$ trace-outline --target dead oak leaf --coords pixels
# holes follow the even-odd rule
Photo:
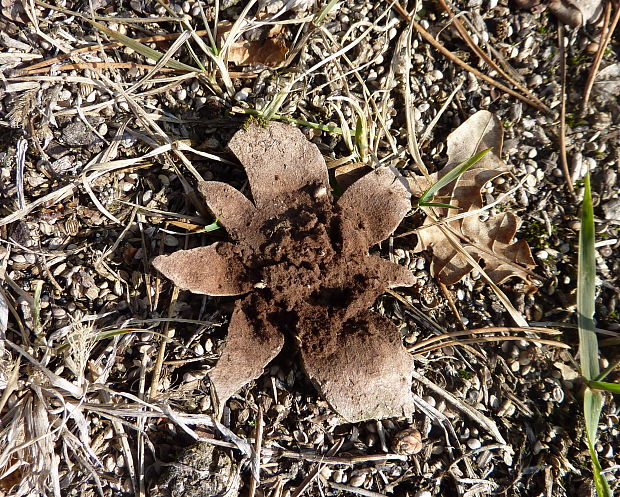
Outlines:
[[[500,121],[488,111],[479,111],[450,134],[447,140],[448,163],[442,170],[431,175],[431,182],[435,182],[461,163],[480,151],[490,148],[490,152],[454,181],[437,192],[441,202],[456,206],[460,209],[434,208],[439,220],[456,214],[475,211],[483,207],[481,188],[489,181],[508,171],[508,167],[500,158],[503,136],[503,131]],[[485,271],[492,281],[499,284],[511,277],[517,277],[531,284],[529,268],[535,267],[527,241],[512,241],[519,226],[519,218],[510,211],[492,215],[484,222],[475,214],[445,224],[462,239],[462,248],[477,261],[483,260]],[[418,242],[413,252],[428,250],[432,252],[431,274],[443,284],[450,285],[459,281],[473,269],[464,255],[451,245],[442,230],[428,216],[418,234]],[[424,176],[416,176],[409,179],[411,189],[414,195],[420,196],[429,185]]]
[[[330,194],[326,164],[317,147],[306,140],[298,129],[279,123],[270,123],[268,127],[252,126],[235,134],[228,146],[244,166],[249,182],[252,200],[225,183],[204,181],[197,186],[208,206],[236,243],[219,243],[154,258],[153,265],[181,288],[208,295],[244,295],[236,304],[221,357],[210,373],[211,384],[221,405],[247,383],[261,375],[266,364],[279,353],[288,338],[297,346],[306,373],[335,411],[349,421],[402,416],[412,412],[412,360],[402,344],[400,334],[391,321],[367,309],[386,288],[412,285],[413,277],[407,269],[369,253],[369,249],[394,231],[410,208],[410,193],[396,170],[385,167],[370,172],[351,185],[336,202]]]
[[[226,58],[228,62],[237,66],[256,66],[279,67],[284,63],[290,47],[290,44],[286,37],[288,31],[285,25],[276,25],[263,33],[263,35],[255,39],[249,39],[239,38],[232,43],[226,53]],[[229,21],[223,21],[218,24],[218,36],[225,40],[228,36],[233,26]]]

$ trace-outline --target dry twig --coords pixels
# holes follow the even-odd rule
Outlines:
[[[584,90],[581,113],[582,118],[586,113],[587,107],[592,89],[605,51],[610,42],[616,27],[620,18],[620,5],[616,1],[617,7],[613,19],[610,24],[611,9],[613,1],[606,2],[603,26],[601,31],[599,45],[593,62],[590,69]]]
[[[530,105],[544,112],[549,113],[550,109],[538,99],[531,99],[515,91],[496,81],[492,78],[482,73],[463,61],[447,49],[417,22],[396,2],[394,7],[400,15],[410,22],[425,40],[446,57],[453,62],[496,88],[517,98]]]
[[[559,144],[561,164],[566,186],[569,193],[573,198],[576,198],[572,182],[572,178],[569,170],[566,149],[566,58],[564,42],[564,28],[562,24],[558,22],[558,37],[560,61],[561,83],[561,98],[560,119]]]

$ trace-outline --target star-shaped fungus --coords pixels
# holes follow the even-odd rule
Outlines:
[[[261,375],[265,366],[278,354],[287,338],[294,340],[300,354],[306,374],[335,411],[350,422],[408,415],[414,410],[411,389],[413,361],[403,346],[398,328],[386,318],[368,309],[386,288],[413,285],[413,277],[408,269],[369,253],[369,248],[388,237],[396,228],[410,208],[410,194],[396,170],[381,167],[359,179],[336,201],[332,200],[325,161],[317,147],[305,139],[299,129],[273,121],[266,127],[255,125],[235,133],[228,146],[246,169],[252,200],[226,183],[208,181],[199,183],[198,189],[210,209],[236,243],[220,242],[155,258],[153,265],[182,289],[213,296],[245,296],[236,302],[222,355],[209,375],[220,406],[247,383]]]

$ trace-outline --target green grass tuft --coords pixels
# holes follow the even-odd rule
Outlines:
[[[611,497],[612,493],[602,470],[595,447],[599,420],[603,405],[603,396],[592,383],[601,379],[600,375],[598,342],[596,337],[594,316],[595,308],[595,280],[596,274],[595,251],[595,235],[593,211],[589,171],[585,178],[584,186],[585,190],[582,208],[581,226],[579,238],[578,267],[577,303],[579,338],[579,349],[581,370],[587,384],[584,394],[584,414],[588,448],[592,463],[594,482],[599,497]]]

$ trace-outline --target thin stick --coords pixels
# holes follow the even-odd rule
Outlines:
[[[315,465],[309,473],[291,495],[290,497],[300,497],[303,493],[308,487],[316,478],[320,473],[326,464],[324,463],[320,463]],[[342,446],[344,442],[344,438],[340,438],[328,451],[326,456],[333,456],[339,451]]]
[[[440,288],[442,291],[448,302],[449,306],[462,329],[465,330],[464,324],[463,324],[461,315],[458,310],[447,286],[443,283],[439,282]]]
[[[385,495],[377,492],[366,490],[362,488],[355,487],[347,485],[340,484],[330,481],[326,481],[327,484],[334,489],[349,492],[360,495],[366,497],[386,497]]]
[[[566,64],[566,60],[564,44],[564,29],[562,23],[558,21],[558,37],[560,61],[561,83],[561,97],[560,120],[559,145],[562,170],[564,175],[565,182],[568,192],[576,200],[571,174],[569,170],[566,151]]]
[[[392,4],[400,15],[409,21],[426,41],[446,57],[464,69],[472,73],[477,77],[485,81],[500,90],[511,95],[528,104],[546,113],[550,113],[550,109],[544,104],[537,99],[532,100],[496,81],[492,78],[482,73],[469,65],[460,59],[448,50],[429,33],[406,13],[406,12],[398,3]]]
[[[249,497],[255,497],[256,491],[260,483],[260,472],[261,456],[263,433],[264,424],[262,407],[259,404],[256,422],[255,437],[255,451],[254,464],[257,470],[251,472],[251,477],[249,489]]]
[[[584,89],[581,113],[582,118],[585,115],[592,88],[605,51],[610,41],[620,17],[620,5],[616,10],[613,20],[610,26],[611,7],[613,2],[609,1],[606,5],[604,17],[604,22],[601,33],[598,49],[588,75],[588,78]]]
[[[149,397],[151,400],[156,398],[163,364],[165,355],[166,345],[172,334],[170,328],[170,321],[166,321],[164,325],[164,330],[163,334],[165,338],[161,340],[157,358],[153,370],[153,374],[149,393]],[[179,294],[179,288],[174,285],[168,309],[168,318],[171,318],[174,311],[175,304]]]
[[[484,52],[474,41],[458,17],[455,16],[452,10],[445,0],[439,0],[439,2],[450,18],[460,35],[470,48],[485,62],[493,69],[503,76],[506,80],[525,94],[526,96],[534,101],[539,101],[525,86],[510,75]]]

